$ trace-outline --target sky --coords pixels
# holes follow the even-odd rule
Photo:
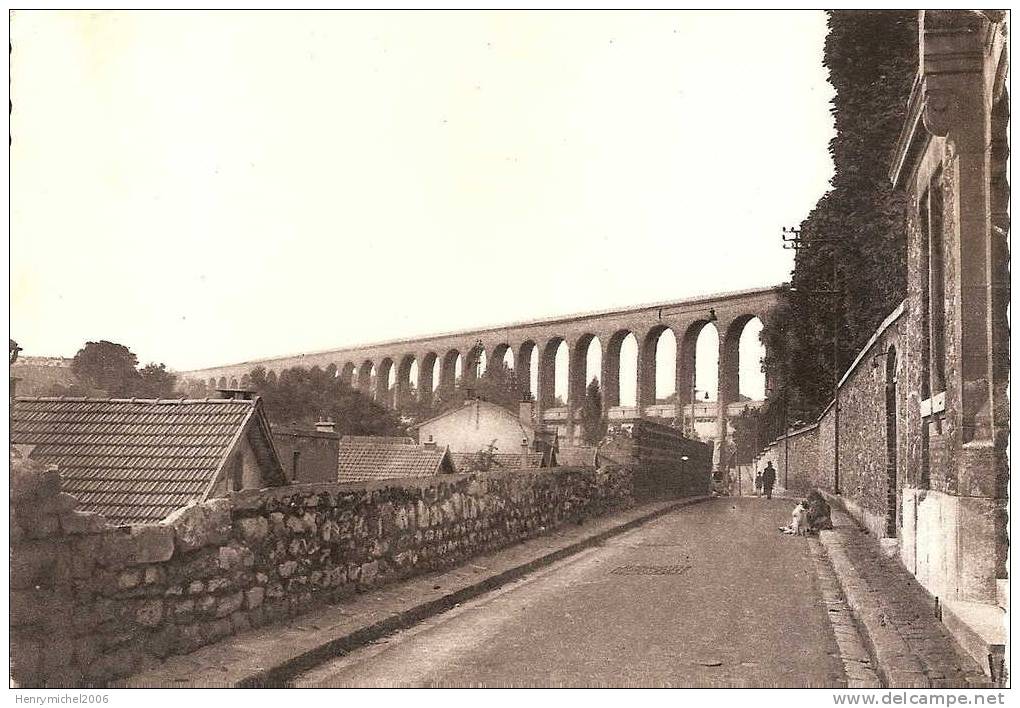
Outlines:
[[[11,335],[30,356],[72,356],[86,341],[108,339],[129,346],[140,358],[183,370],[272,356],[777,284],[788,278],[793,259],[781,248],[780,227],[799,223],[828,187],[831,89],[821,62],[826,20],[821,12],[282,12],[111,12],[15,12],[12,19]]]

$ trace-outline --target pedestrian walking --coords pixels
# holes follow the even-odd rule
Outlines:
[[[766,497],[771,500],[772,492],[776,479],[776,471],[772,465],[772,461],[769,461],[766,466],[762,474],[762,483]]]
[[[761,496],[762,492],[763,478],[762,470],[758,470],[755,477],[754,484],[755,492],[755,496]]]

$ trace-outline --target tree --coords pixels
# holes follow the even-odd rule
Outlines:
[[[513,368],[506,365],[503,360],[490,362],[483,374],[475,379],[461,377],[456,380],[452,389],[440,389],[435,392],[431,401],[427,403],[415,400],[412,396],[404,397],[399,403],[399,410],[413,422],[419,422],[462,406],[470,396],[502,406],[516,415],[519,413],[519,403],[527,397]]]
[[[763,403],[761,407],[743,409],[740,415],[733,420],[734,429],[733,438],[733,445],[736,464],[747,464],[772,440],[779,435],[782,431],[773,431],[777,434],[770,437],[766,434],[765,425],[765,407],[768,403]]]
[[[72,362],[72,371],[83,386],[90,389],[98,389],[113,397],[127,397],[135,395],[140,379],[137,357],[125,346],[105,340],[97,342],[87,342],[83,348],[77,352]]]
[[[174,396],[177,383],[177,376],[167,370],[164,364],[149,363],[138,372],[138,381],[133,395],[144,398],[169,398]]]
[[[606,422],[603,418],[603,399],[598,378],[594,376],[586,390],[585,398],[581,413],[582,438],[588,445],[596,445],[605,437],[607,430]]]
[[[189,377],[178,385],[178,391],[189,399],[197,399],[210,397],[211,393],[205,379],[194,379]]]
[[[338,432],[347,435],[406,435],[407,430],[396,411],[390,410],[348,386],[335,376],[335,371],[318,368],[293,367],[282,371],[277,375],[257,365],[248,374],[251,386],[263,399],[267,414],[273,423],[284,424],[296,423],[310,426],[322,417],[331,417],[336,423]]]
[[[768,353],[764,364],[775,391],[783,393],[784,405],[767,409],[769,431],[776,428],[780,411],[791,419],[814,420],[831,399],[835,381],[885,317],[906,297],[906,248],[904,196],[894,191],[886,174],[905,116],[906,104],[916,72],[917,44],[916,11],[829,11],[823,62],[836,92],[833,101],[836,134],[829,146],[835,169],[831,190],[822,197],[800,225],[802,248],[797,251],[790,289],[781,294],[780,303],[762,336]]]

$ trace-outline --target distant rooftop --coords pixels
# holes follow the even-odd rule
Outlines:
[[[387,438],[377,441],[370,438],[356,438],[346,437],[341,441],[338,464],[338,481],[342,482],[417,477],[430,477],[445,473],[453,473],[455,469],[447,447],[442,447],[393,442],[400,439]]]

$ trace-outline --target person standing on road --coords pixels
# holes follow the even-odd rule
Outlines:
[[[766,498],[771,499],[773,489],[776,479],[776,471],[772,465],[772,461],[768,461],[767,465],[762,474],[762,485],[763,485]]]
[[[761,470],[758,470],[755,476],[754,483],[755,495],[760,497],[762,493],[763,475]]]

